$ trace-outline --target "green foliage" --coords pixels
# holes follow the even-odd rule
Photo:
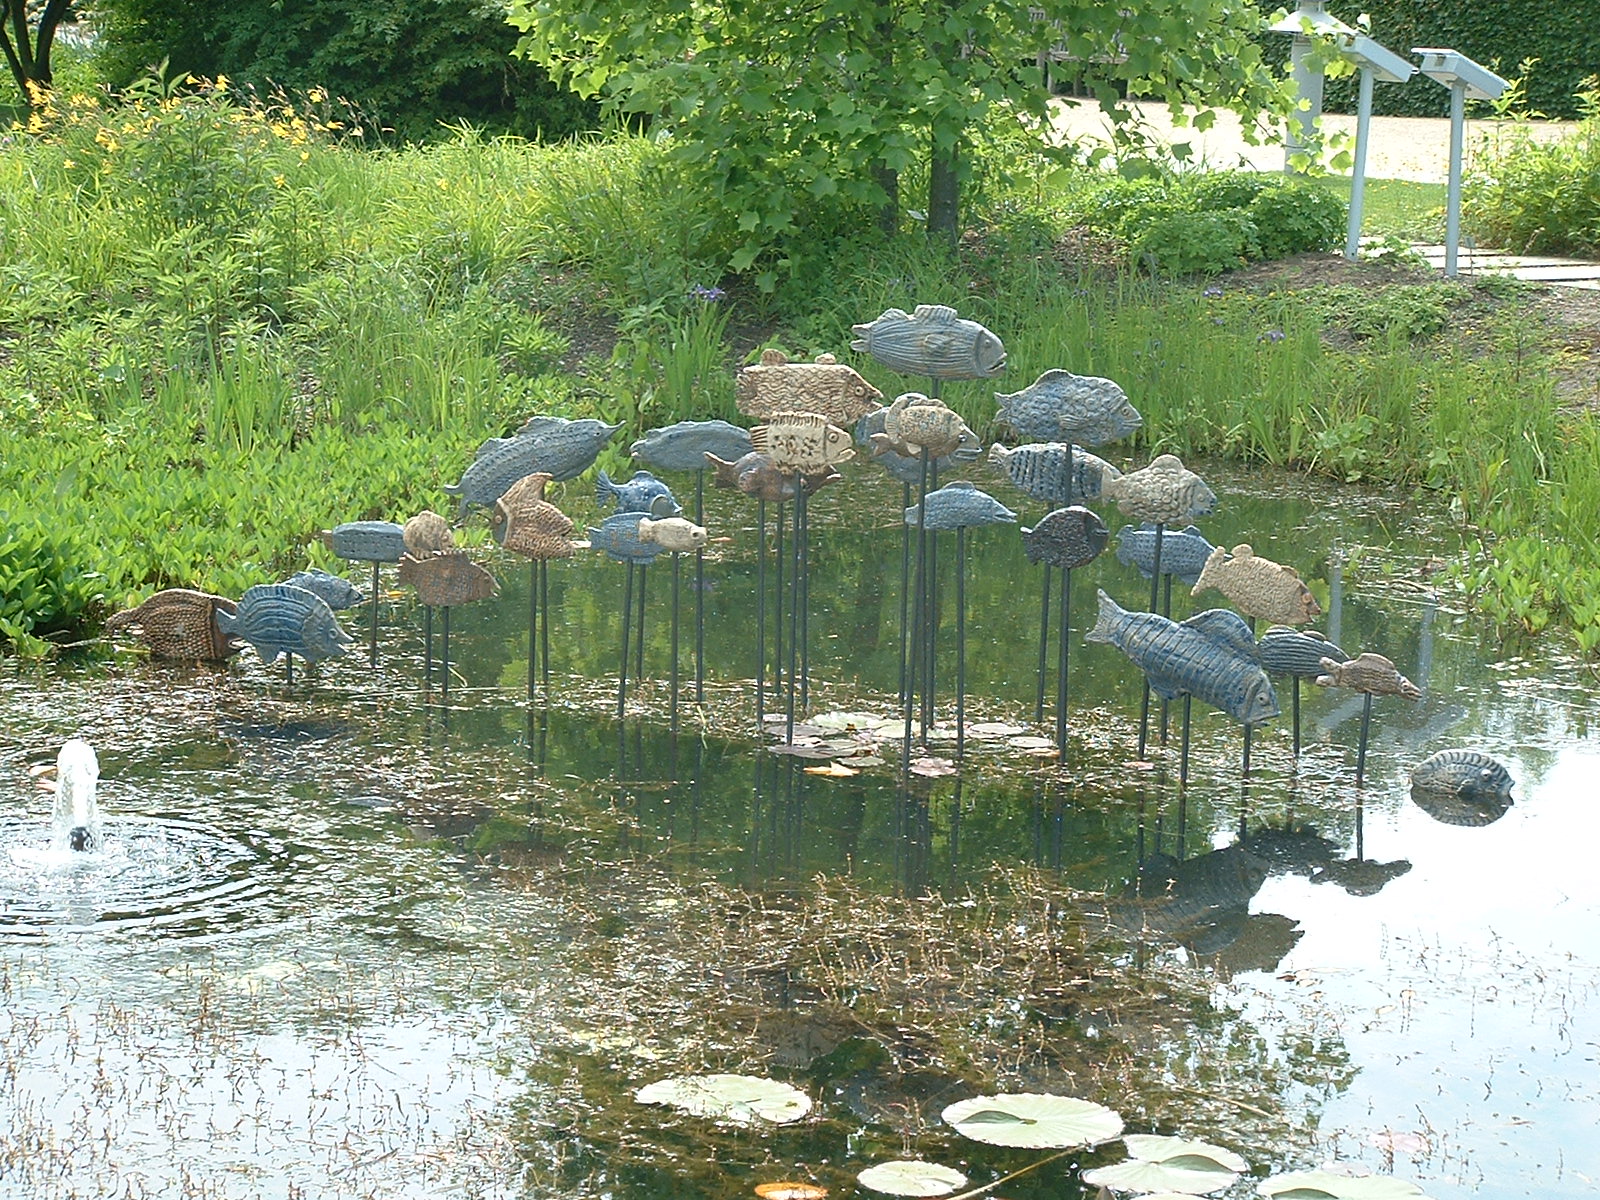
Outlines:
[[[1464,190],[1463,219],[1482,244],[1502,247],[1515,253],[1549,253],[1592,256],[1600,252],[1600,79],[1590,78],[1580,100],[1584,118],[1573,132],[1551,143],[1534,139],[1524,126],[1514,125],[1480,156]]]
[[[0,645],[9,645],[19,653],[36,654],[47,648],[44,638],[80,630],[102,602],[103,577],[81,565],[90,558],[76,539],[45,526],[39,518],[16,518],[0,510]]]

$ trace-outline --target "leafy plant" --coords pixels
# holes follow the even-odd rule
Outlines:
[[[90,554],[73,539],[48,530],[38,521],[20,520],[0,511],[0,643],[36,655],[47,646],[43,639],[62,634],[79,632],[90,621],[103,598],[101,575],[83,567]]]

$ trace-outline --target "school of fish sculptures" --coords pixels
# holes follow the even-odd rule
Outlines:
[[[397,574],[400,583],[415,588],[420,603],[433,608],[449,608],[489,598],[498,590],[498,584],[491,573],[471,560],[463,550],[435,551],[420,557],[408,555],[402,558]]]
[[[482,443],[460,480],[455,485],[445,485],[443,491],[459,499],[458,519],[466,514],[473,504],[491,506],[515,481],[533,472],[546,472],[556,481],[574,478],[592,465],[603,446],[623,425],[609,425],[593,418],[573,419],[537,415],[524,423],[511,438],[491,438]]]
[[[313,568],[293,574],[281,582],[303,588],[319,596],[335,612],[361,605],[366,598],[359,588],[348,580],[319,568]]]
[[[682,421],[651,431],[630,446],[630,456],[660,470],[685,471],[705,469],[707,453],[732,462],[753,451],[749,431],[722,420]]]
[[[507,550],[535,560],[572,557],[575,549],[571,536],[575,524],[556,505],[543,499],[544,486],[549,480],[548,473],[533,473],[514,484],[496,503],[491,520],[491,530],[498,543]]]
[[[265,584],[250,587],[240,600],[236,612],[217,611],[215,619],[222,633],[251,645],[264,663],[272,664],[281,655],[297,655],[310,664],[342,655],[355,639],[341,628],[333,612],[319,596],[305,589],[285,584]]]
[[[431,510],[425,509],[408,519],[402,527],[403,538],[407,553],[414,558],[420,558],[432,554],[450,551],[455,547],[454,534],[445,518]]]
[[[890,308],[871,322],[853,325],[852,350],[868,353],[881,364],[899,372],[948,380],[992,378],[1004,372],[1006,353],[1000,338],[976,321],[959,318],[954,308],[942,305],[919,305],[910,316],[898,308]]]
[[[1197,474],[1185,468],[1178,457],[1164,453],[1142,469],[1125,473],[1103,484],[1100,495],[1115,502],[1124,514],[1141,521],[1169,523],[1205,515],[1213,511],[1216,505],[1216,496]]]
[[[904,509],[905,524],[934,531],[951,530],[986,525],[1015,522],[1016,514],[991,496],[968,481],[956,481],[927,494],[920,503]]]
[[[673,496],[668,485],[647,471],[637,471],[627,482],[619,484],[611,480],[607,472],[602,468],[598,473],[595,486],[596,501],[601,505],[612,504],[616,511],[647,513],[655,517],[681,516],[682,509]]]
[[[780,471],[768,456],[755,450],[732,462],[728,462],[710,453],[706,454],[706,463],[714,469],[714,486],[722,489],[737,490],[757,500],[780,503],[790,501],[801,489],[808,498],[822,487],[843,477],[831,465],[826,471],[796,476],[793,472]]]
[[[1209,557],[1191,590],[1191,596],[1197,596],[1208,588],[1215,588],[1245,616],[1291,626],[1304,625],[1322,612],[1320,605],[1293,568],[1256,555],[1248,544],[1239,544],[1231,552],[1219,547]]]
[[[385,563],[397,563],[406,551],[403,527],[396,523],[377,519],[342,523],[333,529],[322,531],[321,538],[330,550],[338,557],[345,560]]]
[[[221,662],[241,649],[217,626],[215,613],[235,613],[238,606],[233,600],[196,590],[175,588],[158,591],[136,607],[116,612],[106,622],[105,633],[109,636],[127,632],[143,643],[155,657],[192,661]]]
[[[736,379],[736,404],[742,413],[758,419],[770,419],[779,413],[811,412],[834,424],[847,425],[881,406],[882,393],[848,365],[840,364],[832,354],[821,354],[811,363],[792,363],[779,350],[764,350],[759,363],[740,369]]]
[[[1375,696],[1398,696],[1414,701],[1420,700],[1422,691],[1402,675],[1390,659],[1374,652],[1364,652],[1341,663],[1329,657],[1322,660],[1322,673],[1315,677],[1315,683],[1321,686],[1344,688]]]
[[[1257,642],[1257,651],[1263,666],[1269,673],[1299,678],[1313,678],[1325,672],[1322,664],[1325,659],[1338,663],[1347,662],[1350,656],[1319,631],[1299,630],[1283,625],[1273,625],[1266,630]]]
[[[1086,636],[1086,641],[1113,644],[1145,672],[1153,693],[1168,701],[1186,693],[1215,707],[1251,728],[1279,715],[1280,710],[1272,684],[1256,658],[1255,641],[1243,619],[1230,610],[1210,609],[1182,622],[1174,622],[1155,613],[1125,611],[1100,589],[1098,621]]]
[[[1061,442],[1093,447],[1121,439],[1137,431],[1142,425],[1142,417],[1119,385],[1109,379],[1078,375],[1056,368],[1042,373],[1032,386],[1015,393],[995,393],[998,406],[995,418],[1010,425],[1020,438],[1049,442]]]
[[[883,413],[883,432],[871,435],[869,441],[874,453],[890,451],[903,456],[921,459],[925,452],[930,461],[954,454],[965,445],[976,442],[976,436],[957,413],[938,399],[914,392],[902,394]]]
[[[1500,763],[1479,751],[1467,749],[1446,749],[1436,753],[1413,769],[1411,775],[1411,799],[1429,815],[1444,823],[1464,827],[1480,827],[1497,821],[1512,806],[1511,793],[1514,783],[1508,770]]]
[[[1097,514],[1082,506],[1068,506],[1051,511],[1032,528],[1021,529],[1024,552],[1029,561],[1065,570],[1073,570],[1088,564],[1103,552],[1108,542],[1109,531]]]
[[[852,458],[855,452],[848,433],[817,413],[781,411],[772,414],[767,424],[754,427],[751,431],[752,442],[756,452],[765,454],[776,469],[802,475],[825,473],[837,464]]]
[[[1215,549],[1194,525],[1190,525],[1182,530],[1161,530],[1160,572],[1193,586],[1198,579],[1206,561]],[[1136,567],[1144,578],[1151,579],[1157,566],[1155,556],[1157,529],[1155,523],[1145,523],[1138,526],[1126,525],[1118,532],[1116,556],[1119,562]]]
[[[1068,505],[1101,497],[1107,484],[1119,477],[1121,473],[1104,460],[1076,446],[1063,443],[1033,443],[1011,448],[996,444],[989,447],[989,462],[1004,472],[1016,487],[1027,494],[1057,505]]]

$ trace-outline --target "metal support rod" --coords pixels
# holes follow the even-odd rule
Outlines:
[[[1294,675],[1292,679],[1292,723],[1293,733],[1292,752],[1297,765],[1301,750],[1300,686],[1301,682],[1299,675]]]
[[[451,607],[447,605],[441,608],[441,649],[440,653],[441,667],[441,697],[447,699],[450,681],[450,651],[449,647],[450,625],[450,615]]]
[[[429,605],[424,605],[425,658],[424,685],[426,690],[431,688],[433,663],[433,608]]]
[[[1345,258],[1352,261],[1358,259],[1364,197],[1366,164],[1370,124],[1374,76],[1370,66],[1364,64],[1359,71],[1357,122],[1345,251]]]
[[[1248,778],[1250,774],[1250,761],[1252,744],[1253,726],[1245,724],[1243,728],[1243,744],[1241,764],[1241,778]]]
[[[1070,601],[1071,569],[1063,569],[1061,573],[1060,626],[1058,644],[1056,713],[1056,742],[1059,762],[1064,762],[1066,757],[1068,690],[1068,676],[1070,645]]]
[[[621,628],[621,650],[618,679],[617,714],[619,723],[624,716],[630,651],[629,641],[633,617],[632,600],[635,566],[631,561],[626,567]]]
[[[964,755],[965,721],[965,601],[964,581],[966,556],[965,538],[966,531],[964,526],[957,529],[956,557],[955,565],[957,678],[956,683],[956,760],[961,761]]]
[[[792,568],[787,655],[786,728],[785,744],[792,744],[797,697],[798,642],[799,634],[799,613],[802,606],[802,561],[803,479],[798,473],[794,476],[795,498],[792,512],[793,528],[791,543]]]
[[[1364,785],[1364,771],[1367,751],[1372,703],[1373,698],[1370,692],[1365,694],[1359,739],[1356,778],[1356,784],[1359,788]]]
[[[678,727],[680,601],[681,588],[680,567],[680,557],[674,552],[672,560],[672,587],[670,629],[669,708],[669,727],[675,735]]]
[[[704,616],[705,594],[704,547],[697,547],[695,553],[695,696],[697,705],[704,705],[704,668],[705,634]],[[695,523],[704,527],[704,489],[705,469],[701,468],[696,471],[695,513]]]
[[[1157,609],[1161,576],[1160,568],[1164,534],[1164,522],[1157,522],[1153,551],[1150,610],[1153,614]],[[1147,675],[1142,692],[1140,726],[1137,755],[1138,760],[1144,760],[1148,741],[1151,691]]]
[[[758,611],[756,650],[757,670],[756,703],[757,727],[759,733],[764,721],[766,666],[765,639],[767,604],[765,582],[766,540],[766,528],[765,499],[758,499],[757,579]]]
[[[550,692],[550,639],[549,635],[550,617],[548,578],[548,561],[539,560],[539,601],[542,618],[540,632],[541,679],[544,697],[548,700]]]
[[[1447,188],[1445,278],[1453,278],[1457,276],[1460,233],[1461,190],[1464,142],[1465,103],[1467,84],[1458,78],[1450,87],[1451,99],[1450,153]]]
[[[1039,642],[1037,669],[1037,684],[1035,714],[1035,723],[1041,723],[1043,718],[1046,685],[1045,684],[1051,591],[1051,566],[1047,562],[1044,566],[1040,611]]]
[[[641,563],[638,568],[637,621],[634,674],[636,681],[642,681],[644,673],[646,602],[648,573],[648,565]]]
[[[369,637],[369,666],[376,668],[377,658],[377,639],[379,615],[380,563],[375,560],[372,564],[372,592]]]
[[[1192,701],[1192,696],[1186,692],[1183,696],[1183,710],[1181,736],[1179,782],[1180,789],[1186,788],[1188,775],[1190,738],[1190,724]]]
[[[899,686],[902,708],[909,703],[908,678],[909,615],[910,593],[910,527],[902,521],[901,530],[900,614],[899,631]],[[902,490],[903,500],[902,509],[911,507],[911,484],[904,481]]]
[[[527,694],[530,703],[535,699],[536,689],[536,669],[538,640],[537,636],[539,611],[538,604],[538,560],[530,559],[529,566],[528,653]]]

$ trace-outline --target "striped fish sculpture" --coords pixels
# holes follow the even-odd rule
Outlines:
[[[250,644],[264,663],[273,663],[281,655],[298,655],[309,664],[343,655],[354,639],[340,627],[333,612],[322,598],[305,589],[287,584],[268,584],[253,586],[245,592],[235,613],[217,611],[216,622],[223,634]]]

